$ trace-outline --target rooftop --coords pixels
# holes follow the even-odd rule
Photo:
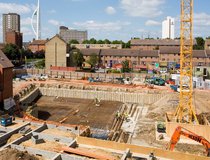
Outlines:
[[[46,45],[44,44],[48,41],[46,40],[34,40],[34,41],[29,44],[32,45]]]
[[[171,39],[131,39],[131,45],[135,46],[136,45],[144,45],[159,46],[180,46],[180,40],[178,39],[173,40]],[[196,44],[196,43],[195,39],[193,43]]]
[[[11,62],[3,52],[4,51],[0,50],[0,64],[2,68],[10,68],[14,67],[12,63]]]

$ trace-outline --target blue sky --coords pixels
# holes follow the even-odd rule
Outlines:
[[[50,38],[57,33],[58,33],[60,24],[72,28],[82,30],[88,30],[88,38],[104,39],[117,40],[121,40],[127,41],[131,39],[131,37],[139,37],[143,38],[150,37],[161,37],[161,22],[168,16],[173,16],[176,20],[175,28],[175,33],[178,38],[179,34],[179,24],[180,4],[180,0],[40,0],[41,6],[41,15],[42,37],[43,39]],[[37,0],[0,0],[0,14],[4,13],[15,12],[21,14],[21,31],[24,35],[24,41],[30,41],[35,37],[30,25],[30,18],[36,6]],[[210,36],[210,0],[194,0],[194,36],[201,36],[205,37]],[[2,41],[2,22],[0,22],[0,41]]]

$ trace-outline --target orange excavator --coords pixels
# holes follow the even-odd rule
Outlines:
[[[181,135],[200,143],[205,147],[207,156],[210,157],[210,142],[203,137],[196,134],[180,126],[178,126],[174,132],[172,136],[168,147],[169,147],[169,150],[174,151],[172,150],[176,147],[175,146],[179,140]]]

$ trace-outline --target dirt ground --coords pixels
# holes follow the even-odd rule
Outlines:
[[[22,152],[14,149],[6,149],[0,152],[0,160],[42,160],[42,158],[34,156],[35,155],[31,155],[26,152]]]
[[[137,126],[135,133],[135,135],[132,142],[135,144],[157,147],[159,148],[166,149],[168,142],[161,141],[157,141],[155,135],[155,122],[158,121],[164,122],[165,120],[165,113],[168,112],[175,112],[175,110],[178,104],[179,94],[177,93],[173,93],[169,94],[168,92],[167,96],[161,99],[148,107],[148,110],[147,114],[143,117],[140,116],[138,121]],[[202,114],[206,115],[207,119],[210,120],[210,91],[195,90],[193,98],[194,98],[194,103],[195,109],[197,114]],[[199,155],[204,155],[205,157],[205,147],[201,145],[181,144],[178,143],[175,148],[176,152],[177,151]]]
[[[82,99],[66,98],[47,97],[43,96],[37,101],[38,109],[38,116],[40,119],[54,121],[58,122],[64,120],[64,122],[63,123],[75,125],[82,125],[89,126],[94,128],[103,129],[110,129],[111,126],[114,120],[116,113],[120,108],[123,104],[121,102],[107,101],[102,101],[100,102],[100,106],[96,106],[93,100]]]

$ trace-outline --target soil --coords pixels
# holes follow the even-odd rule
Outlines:
[[[6,149],[0,152],[0,160],[42,160],[42,158],[38,157],[37,157],[33,155],[28,154],[25,150],[25,152],[19,151],[15,149]]]
[[[148,111],[145,117],[140,117],[138,122],[137,125],[136,135],[134,139],[139,145],[151,146],[160,148],[165,149],[168,143],[169,142],[160,141],[156,141],[155,132],[155,123],[156,121],[160,121],[164,122],[165,120],[165,113],[168,112],[174,112],[178,104],[179,94],[177,93],[168,93],[167,95],[155,103],[149,106],[148,107]],[[194,101],[194,105],[196,109],[196,113],[200,114],[198,117],[199,119],[200,115],[204,115],[210,123],[210,92],[204,91],[198,91],[196,90],[193,98],[195,98]],[[205,148],[201,145],[184,144],[178,143],[175,148],[176,151],[205,156]]]
[[[30,147],[39,149],[44,150],[50,151],[57,152],[63,147],[67,147],[67,145],[65,144],[57,143],[59,142],[45,141],[44,143],[36,144],[33,143],[32,140],[27,140],[29,141],[26,141],[20,144],[23,145],[25,147]]]
[[[21,134],[17,133],[19,134],[14,134],[7,140],[7,144],[10,143],[19,138],[23,135]]]
[[[70,132],[64,131],[54,128],[50,129],[47,129],[42,132],[43,133],[54,135],[67,137],[71,137],[75,138],[76,136],[76,135]]]
[[[111,128],[113,122],[117,111],[120,110],[121,107],[123,103],[119,102],[111,101],[102,101],[100,102],[100,106],[96,106],[93,100],[84,99],[66,98],[46,97],[44,96],[39,99],[37,103],[38,107],[38,118],[43,119],[41,120],[46,120],[59,122],[65,119],[63,123],[75,125],[80,125],[89,126],[93,128],[103,129],[107,130]]]

